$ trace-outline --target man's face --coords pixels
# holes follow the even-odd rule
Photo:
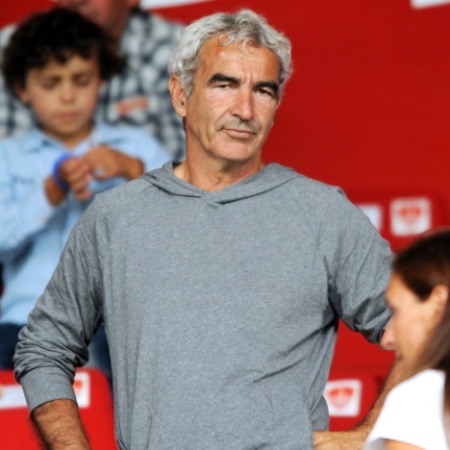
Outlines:
[[[69,147],[75,145],[89,134],[92,124],[92,117],[96,107],[98,93],[102,82],[99,72],[97,57],[86,60],[78,56],[73,56],[64,65],[51,60],[45,67],[31,69],[27,75],[24,88],[18,88],[17,92],[21,99],[33,109],[43,130],[52,137]]]
[[[204,44],[199,54],[199,65],[195,75],[192,95],[188,98],[183,94],[180,103],[174,102],[178,113],[185,119],[188,157],[204,158],[217,162],[223,166],[240,164],[260,160],[262,147],[273,124],[279,102],[278,97],[280,64],[275,54],[266,48],[248,45],[244,50],[234,44],[222,46],[217,38],[213,38]]]
[[[120,35],[128,19],[130,8],[138,5],[139,0],[54,0],[56,4],[79,13],[87,19],[92,21],[104,29],[107,33],[116,38],[120,37]]]

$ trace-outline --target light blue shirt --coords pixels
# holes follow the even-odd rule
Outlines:
[[[74,225],[90,202],[77,202],[71,192],[61,204],[55,207],[50,204],[44,192],[44,181],[51,173],[55,161],[67,151],[61,144],[35,129],[24,136],[0,140],[0,263],[3,267],[3,278],[4,290],[0,302],[0,322],[7,322],[21,325],[26,324],[28,315],[47,284],[56,266],[68,236]],[[138,158],[144,163],[145,172],[161,166],[170,159],[159,143],[152,137],[139,129],[128,127],[114,127],[100,122],[95,128],[89,137],[69,153],[79,157],[91,148],[101,144],[105,144],[130,156]],[[102,192],[128,180],[120,177],[102,181],[93,181],[90,187],[94,194]]]

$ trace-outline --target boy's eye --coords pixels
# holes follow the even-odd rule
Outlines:
[[[85,75],[87,76],[83,76],[77,77],[75,81],[78,86],[83,87],[88,86],[90,83],[92,79],[93,78],[89,75]]]
[[[53,80],[44,80],[41,84],[42,88],[46,90],[50,90],[54,88],[57,84],[57,81]]]

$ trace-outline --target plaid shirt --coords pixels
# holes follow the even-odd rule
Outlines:
[[[173,109],[168,88],[168,62],[174,45],[182,26],[168,21],[146,11],[134,10],[131,15],[120,44],[121,53],[127,56],[127,68],[102,86],[97,112],[97,118],[113,125],[130,125],[137,126],[149,132],[159,140],[174,160],[180,161],[184,159],[185,138],[181,120]],[[25,107],[7,90],[0,76],[0,137],[22,134],[35,125],[33,117],[29,109]],[[0,31],[0,52],[2,52],[15,26],[10,26]]]

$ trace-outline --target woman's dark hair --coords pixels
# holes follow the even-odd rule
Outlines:
[[[3,54],[1,69],[7,86],[13,93],[17,87],[25,87],[27,73],[33,68],[42,68],[52,61],[64,64],[72,57],[78,56],[86,60],[97,54],[100,74],[102,80],[107,80],[125,67],[125,59],[117,53],[115,43],[100,27],[86,19],[79,14],[62,8],[54,8],[47,12],[42,12],[34,14],[20,23],[12,34]]]
[[[393,262],[393,273],[399,276],[405,285],[422,301],[427,301],[434,288],[441,286],[447,289],[447,301],[439,322],[428,342],[417,364],[416,371],[431,368],[444,371],[446,375],[444,398],[444,405],[446,424],[450,425],[450,300],[449,296],[450,290],[450,228],[429,232],[415,242],[408,248],[397,255]]]

